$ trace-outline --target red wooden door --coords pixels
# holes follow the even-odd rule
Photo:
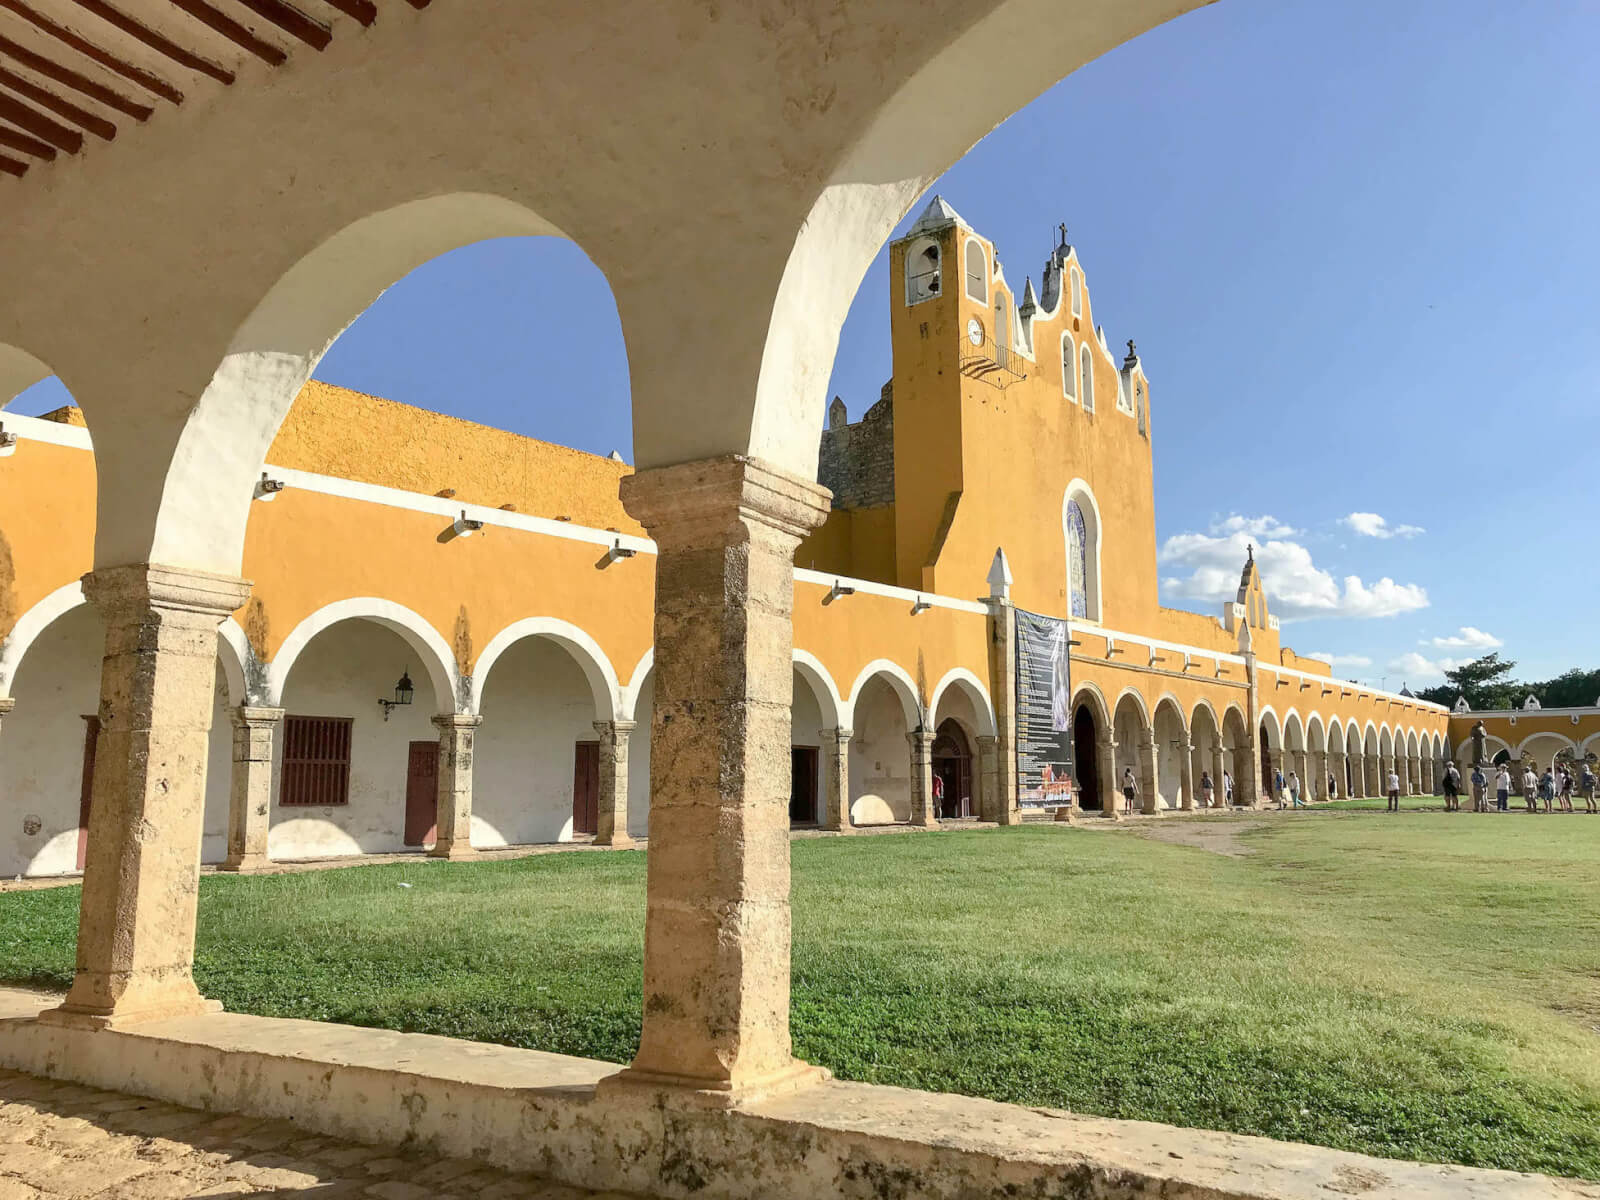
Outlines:
[[[599,743],[595,741],[580,741],[575,744],[574,777],[572,821],[574,834],[596,834],[598,826],[599,774]]]
[[[87,715],[82,718],[85,722],[85,738],[80,795],[80,804],[76,860],[76,869],[81,872],[85,866],[96,754],[96,747],[100,724],[97,715]]]
[[[412,741],[409,747],[406,798],[404,845],[421,846],[435,840],[438,796],[439,743],[431,741]]]

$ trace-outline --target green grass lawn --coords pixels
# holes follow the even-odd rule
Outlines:
[[[1255,854],[1234,859],[1121,831],[1045,828],[795,842],[794,1032],[797,1052],[844,1077],[1319,1143],[1384,1155],[1600,1178],[1600,817],[1521,820],[1411,813],[1390,818],[1317,809],[1242,834]],[[269,877],[204,877],[196,973],[202,989],[234,1010],[416,1030],[625,1061],[638,1039],[644,855],[561,854],[482,864],[408,863]],[[77,888],[0,894],[0,978],[63,986],[70,978]]]

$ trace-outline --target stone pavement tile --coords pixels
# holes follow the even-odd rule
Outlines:
[[[0,1200],[38,1200],[40,1193],[34,1188],[18,1180],[5,1178],[0,1178]]]
[[[260,1165],[249,1160],[242,1160],[224,1165],[219,1173],[225,1178],[242,1180],[261,1190],[288,1190],[303,1189],[324,1181],[324,1177],[313,1172],[275,1165]]]
[[[481,1169],[481,1164],[469,1160],[455,1159],[442,1159],[422,1168],[410,1177],[412,1182],[424,1185],[441,1185],[448,1184]]]
[[[415,1160],[393,1156],[392,1150],[390,1156],[367,1161],[362,1168],[370,1176],[378,1176],[395,1175],[409,1172],[418,1166]]]
[[[160,1105],[145,1109],[137,1109],[111,1114],[102,1121],[108,1129],[144,1137],[162,1135],[184,1134],[197,1129],[213,1119],[209,1114],[167,1105]]]
[[[283,1149],[304,1136],[305,1130],[289,1122],[283,1121],[269,1121],[237,1138],[235,1144],[255,1151],[273,1151]]]
[[[434,1190],[419,1184],[397,1180],[388,1180],[368,1186],[365,1194],[375,1200],[433,1200],[436,1194]]]
[[[12,1176],[44,1192],[71,1196],[83,1194],[85,1175],[90,1176],[102,1189],[154,1170],[153,1165],[130,1158],[95,1156],[87,1162],[74,1161],[61,1151],[28,1144],[0,1146],[0,1174]]]
[[[320,1151],[314,1156],[319,1162],[324,1163],[336,1169],[354,1173],[354,1169],[370,1161],[392,1158],[393,1153],[392,1149],[360,1145],[348,1145],[324,1151]]]
[[[94,1200],[184,1200],[218,1186],[208,1178],[198,1178],[192,1173],[184,1171],[161,1171],[145,1175],[93,1194]],[[219,1180],[236,1194],[240,1191],[238,1184]]]

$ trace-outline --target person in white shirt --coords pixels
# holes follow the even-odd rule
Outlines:
[[[1391,769],[1388,775],[1387,783],[1388,799],[1388,811],[1396,812],[1400,810],[1399,796],[1400,792],[1400,781],[1398,773]]]
[[[1527,812],[1538,812],[1538,802],[1537,798],[1539,783],[1538,778],[1531,765],[1525,769],[1522,779],[1522,789],[1526,804]]]
[[[1502,764],[1496,776],[1496,793],[1497,811],[1502,812],[1508,811],[1508,800],[1512,782],[1510,773],[1506,765]]]

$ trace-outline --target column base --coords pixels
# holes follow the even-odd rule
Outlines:
[[[196,994],[193,998],[155,1004],[139,1008],[106,1012],[62,1006],[40,1012],[35,1020],[44,1024],[83,1030],[116,1030],[162,1020],[190,1018],[223,1012],[223,1003]]]
[[[597,839],[593,844],[598,847],[603,847],[613,849],[634,849],[638,847],[638,840],[627,834],[612,835],[608,840]]]
[[[599,1092],[661,1099],[676,1106],[715,1109],[730,1109],[793,1093],[830,1080],[833,1074],[825,1068],[795,1060],[788,1066],[764,1076],[748,1080],[711,1082],[701,1078],[642,1070],[631,1066],[601,1080],[596,1087]]]
[[[427,857],[454,862],[471,861],[481,857],[480,853],[473,847],[437,843],[426,851]]]
[[[920,819],[913,819],[910,823],[913,827],[932,830],[936,830],[941,828],[940,821],[936,818],[931,816]]]
[[[275,866],[268,857],[253,855],[235,862],[230,860],[217,864],[216,871],[240,874],[257,874],[269,872]]]

